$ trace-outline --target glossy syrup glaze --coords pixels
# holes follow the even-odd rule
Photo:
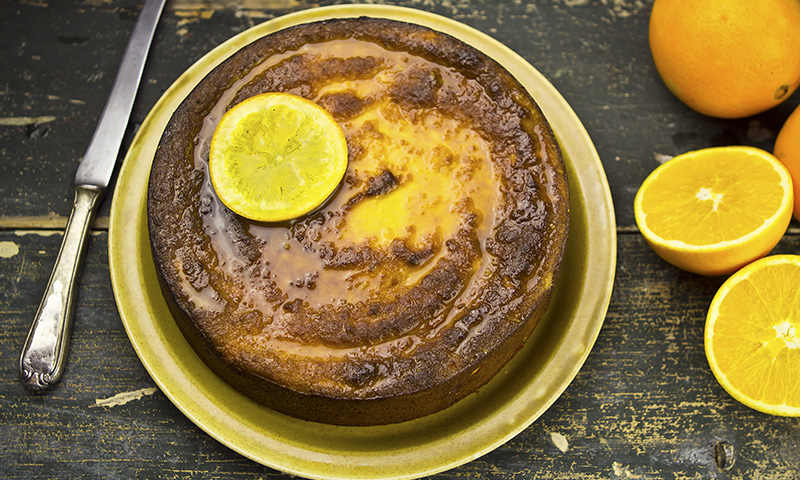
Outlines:
[[[183,331],[206,361],[240,389],[284,412],[320,421],[348,424],[384,423],[422,415],[447,406],[489,380],[523,343],[545,310],[563,252],[568,224],[567,185],[557,143],[534,101],[504,69],[462,43],[419,26],[369,19],[351,19],[308,25],[255,42],[218,67],[186,99],[166,129],[151,177],[149,220],[156,261]],[[338,190],[315,212],[284,224],[258,224],[232,214],[217,198],[207,173],[208,149],[216,124],[229,108],[250,96],[271,91],[293,92],[325,107],[343,128],[348,144],[350,165]],[[382,398],[389,403],[348,403]],[[285,396],[298,407],[273,399]]]
[[[229,88],[206,117],[196,139],[195,166],[206,172],[209,145],[216,125],[243,86],[296,55],[343,58],[370,57],[381,58],[380,66],[371,78],[337,81],[319,85],[313,100],[324,105],[326,96],[349,96],[371,99],[369,105],[352,118],[342,119],[342,114],[333,110],[352,148],[346,180],[328,202],[313,215],[285,224],[272,225],[256,224],[237,218],[262,251],[257,263],[264,268],[253,268],[235,245],[238,236],[226,234],[232,217],[216,197],[208,177],[202,186],[204,229],[217,253],[218,271],[242,282],[244,294],[235,311],[258,310],[272,316],[257,334],[259,340],[282,342],[281,348],[312,355],[346,355],[350,348],[325,349],[301,343],[292,349],[290,327],[292,315],[281,306],[300,301],[312,309],[382,300],[419,283],[445,254],[444,241],[463,228],[475,232],[479,244],[483,245],[493,226],[494,212],[500,194],[492,167],[491,146],[465,122],[445,116],[436,109],[407,111],[392,101],[387,92],[397,84],[398,76],[411,71],[440,71],[443,83],[470,82],[428,61],[404,52],[391,52],[375,44],[349,39],[308,46],[269,58]],[[339,251],[346,249],[369,249],[379,259],[343,268],[332,268],[323,258],[331,244]],[[214,293],[200,289],[193,301],[213,311],[223,311],[231,305]],[[491,262],[481,263],[482,251],[469,275],[477,277],[461,293],[479,289],[481,275],[490,276]],[[422,261],[397,258],[391,247],[399,242],[411,252],[421,252]],[[266,275],[281,293],[277,301],[264,298],[261,280]],[[424,326],[418,326],[403,335],[421,334]],[[299,238],[297,232],[314,231]],[[392,338],[386,348],[399,342]],[[415,344],[401,339],[400,343]]]

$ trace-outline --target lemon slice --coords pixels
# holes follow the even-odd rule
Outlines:
[[[768,253],[783,236],[791,219],[793,199],[793,188],[788,171],[774,156],[761,149],[743,146],[709,148],[690,152],[675,157],[655,169],[642,184],[635,198],[634,207],[636,222],[647,243],[659,256],[676,266],[695,273],[707,275],[720,275],[729,274]]]
[[[212,137],[209,156],[209,170],[213,186],[221,201],[232,211],[251,220],[263,222],[279,222],[299,217],[316,209],[335,191],[347,168],[348,154],[347,143],[342,129],[329,113],[317,104],[296,95],[275,92],[253,96],[235,105],[222,117]]]

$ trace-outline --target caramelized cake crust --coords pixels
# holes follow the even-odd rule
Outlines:
[[[564,251],[568,225],[568,188],[557,140],[531,97],[508,72],[480,52],[447,35],[413,24],[363,17],[304,24],[265,36],[232,55],[202,80],[179,107],[164,131],[152,168],[148,194],[148,221],[152,248],[162,290],[184,335],[207,364],[236,388],[279,411],[308,420],[347,425],[370,425],[405,421],[443,409],[485,384],[521,347],[545,311]],[[209,143],[217,122],[227,109],[246,98],[269,90],[299,94],[325,107],[341,125],[348,140],[349,167],[340,189],[316,212],[284,225],[255,224],[228,211],[215,196],[207,171]]]

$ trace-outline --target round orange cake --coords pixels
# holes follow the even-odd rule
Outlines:
[[[567,179],[558,144],[539,108],[520,84],[496,62],[457,39],[425,27],[390,20],[361,17],[303,24],[265,36],[235,53],[205,77],[179,106],[165,129],[154,160],[148,187],[148,222],[153,255],[164,295],[184,336],[207,365],[237,389],[277,411],[307,420],[344,425],[376,425],[410,420],[444,409],[488,382],[522,346],[547,308],[565,247],[569,220]],[[218,120],[231,106],[251,96],[274,90],[303,96],[327,109],[341,126],[348,141],[349,166],[339,190],[316,212],[284,224],[258,224],[233,214],[217,199],[207,171],[209,144]]]

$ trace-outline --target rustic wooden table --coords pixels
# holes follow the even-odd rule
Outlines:
[[[611,187],[617,221],[618,257],[615,286],[603,328],[587,361],[567,390],[543,416],[507,444],[469,463],[443,473],[435,478],[642,479],[759,479],[788,480],[800,478],[800,419],[766,416],[735,402],[715,381],[705,359],[702,342],[704,319],[710,300],[724,278],[708,278],[686,273],[666,264],[648,249],[634,223],[632,201],[639,184],[663,158],[696,148],[741,143],[771,149],[779,127],[800,100],[798,93],[778,108],[755,117],[728,121],[704,117],[688,109],[667,91],[654,69],[646,40],[650,0],[447,0],[407,0],[393,3],[438,13],[479,29],[519,53],[546,76],[573,107],[596,144]],[[48,394],[31,395],[17,378],[17,357],[56,257],[72,200],[72,179],[105,102],[125,44],[141,5],[138,0],[2,0],[0,7],[0,227],[0,478],[289,478],[279,472],[242,457],[201,431],[161,393],[138,359],[125,332],[115,303],[108,271],[108,222],[111,193],[103,202],[92,233],[78,297],[71,351],[62,381]],[[283,14],[338,2],[294,0],[171,0],[161,19],[135,106],[125,145],[164,90],[190,65],[215,46],[249,27]],[[800,231],[796,219],[775,252],[800,253]],[[102,400],[128,392],[128,402]]]

